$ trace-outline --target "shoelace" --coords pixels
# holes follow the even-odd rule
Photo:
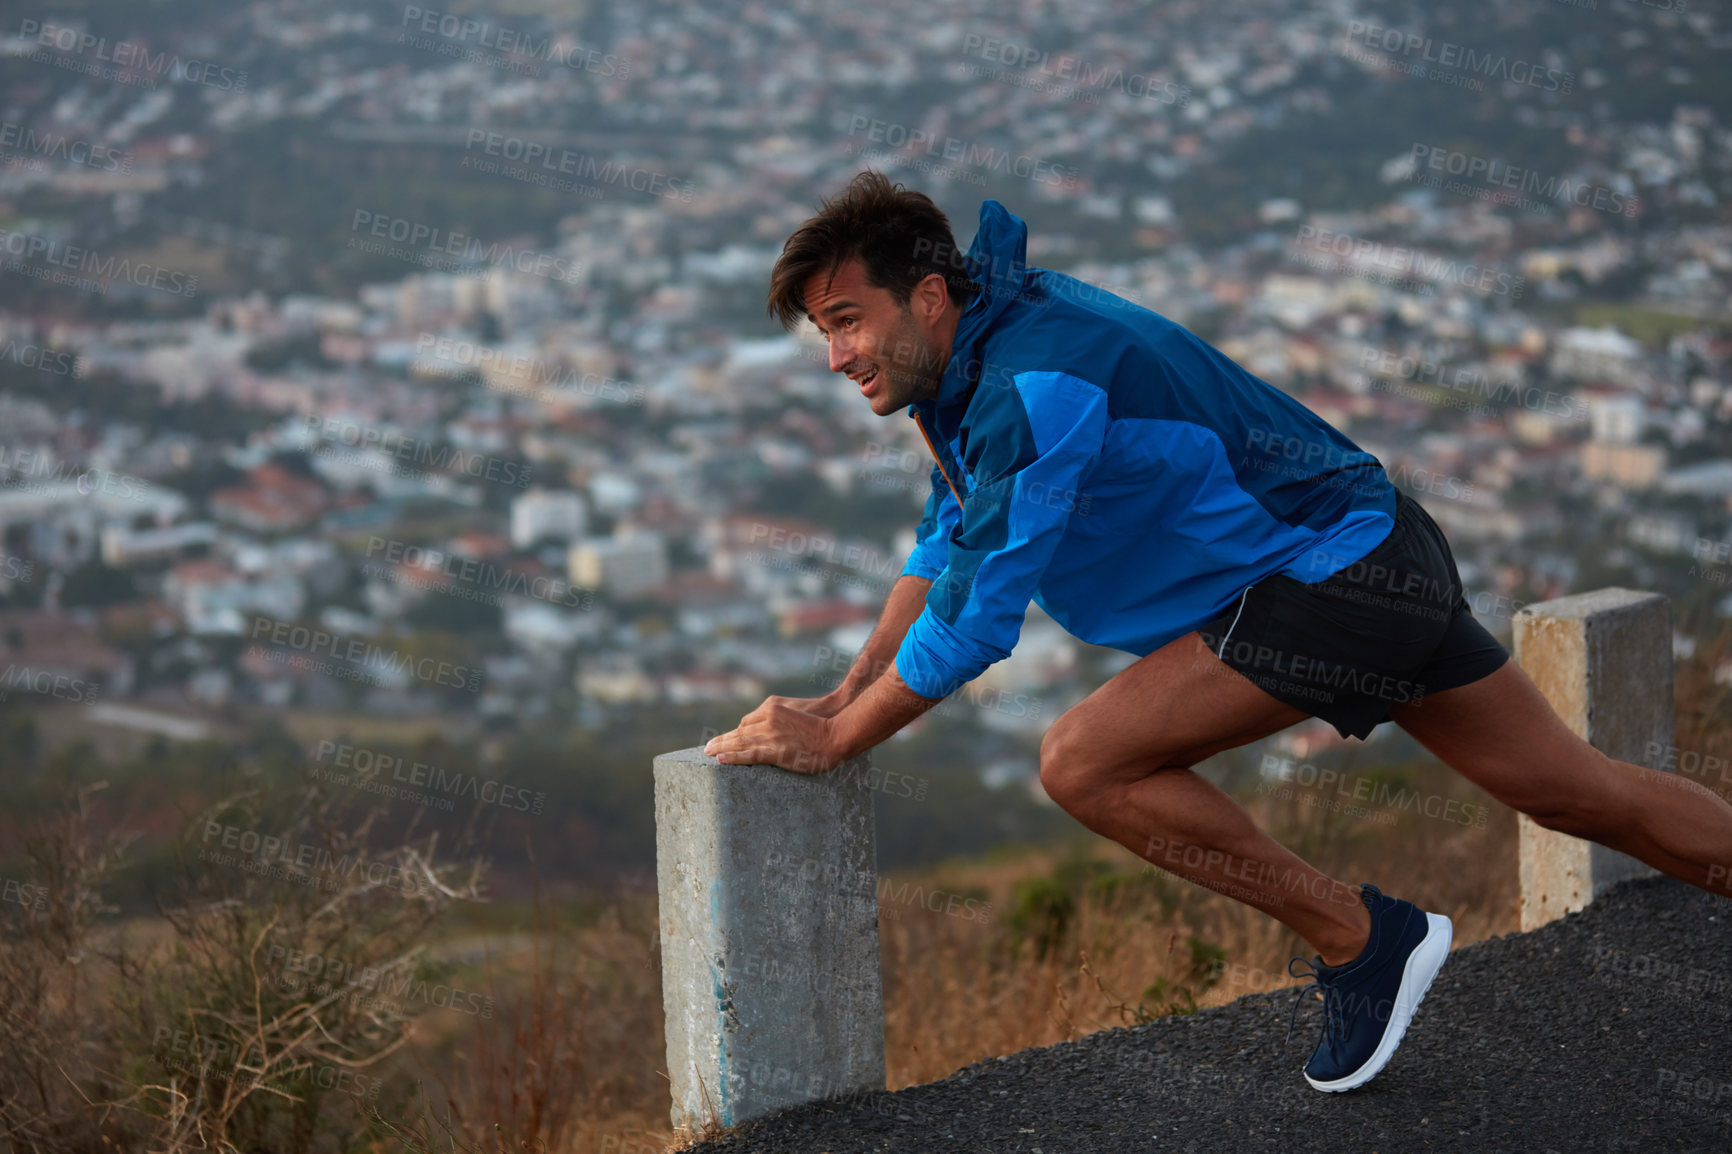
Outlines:
[[[1332,1036],[1344,1036],[1346,1032],[1345,1012],[1340,990],[1318,968],[1305,958],[1296,955],[1290,959],[1288,970],[1290,976],[1311,978],[1313,985],[1298,987],[1290,1016],[1289,1027],[1282,1045],[1283,1051],[1290,1040],[1299,1006],[1308,995],[1321,991],[1324,1002],[1323,1041],[1327,1042]],[[1295,972],[1292,965],[1297,962],[1304,964],[1311,970],[1308,974]]]

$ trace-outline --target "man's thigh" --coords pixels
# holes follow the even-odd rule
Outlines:
[[[1162,767],[1188,767],[1216,753],[1268,736],[1307,718],[1308,714],[1271,696],[1217,658],[1196,632],[1191,632],[1136,661],[1062,715],[1047,732],[1042,749],[1043,777],[1050,767],[1059,773],[1082,772],[1093,778],[1137,780]]]
[[[1469,684],[1425,696],[1419,702],[1392,707],[1389,717],[1446,764],[1512,808],[1535,814],[1561,811],[1615,784],[1605,757],[1567,727],[1517,662],[1508,660],[1491,674]]]

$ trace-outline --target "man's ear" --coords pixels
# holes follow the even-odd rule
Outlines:
[[[923,322],[932,323],[949,304],[949,296],[945,278],[938,273],[930,273],[914,286],[911,302]]]

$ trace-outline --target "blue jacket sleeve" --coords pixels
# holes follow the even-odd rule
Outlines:
[[[924,516],[916,532],[916,543],[903,568],[902,575],[912,575],[931,580],[937,579],[947,565],[950,538],[961,519],[962,511],[936,463],[930,470],[931,490],[926,503]]]
[[[1072,516],[1086,516],[1089,500],[1082,484],[1101,456],[1106,430],[1106,394],[1099,386],[1061,372],[1021,372],[1009,378],[1015,387],[991,385],[970,410],[971,432],[967,464],[973,481],[961,510],[961,528],[950,541],[945,569],[934,581],[925,606],[899,647],[895,666],[906,684],[923,697],[942,698],[1012,652],[1029,604]]]

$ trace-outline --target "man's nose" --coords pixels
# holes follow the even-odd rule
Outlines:
[[[852,343],[833,336],[829,344],[829,367],[832,372],[840,372],[857,357]]]

